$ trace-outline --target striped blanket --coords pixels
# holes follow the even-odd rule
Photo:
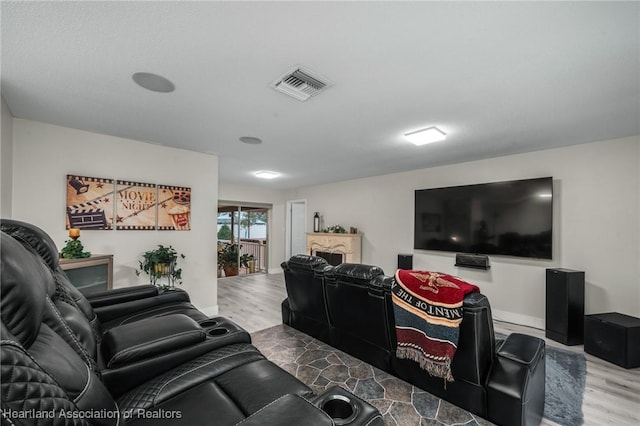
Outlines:
[[[440,377],[450,382],[454,380],[451,371],[451,363],[457,347],[459,334],[459,326],[462,320],[462,311],[463,299],[466,294],[479,290],[477,286],[465,282],[456,277],[440,273],[424,271],[398,270],[395,276],[395,282],[392,286],[392,297],[396,327],[397,345],[396,356],[401,359],[408,359],[418,362],[423,369],[433,376]]]

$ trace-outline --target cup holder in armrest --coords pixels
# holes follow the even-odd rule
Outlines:
[[[210,330],[208,330],[207,334],[210,336],[215,336],[213,337],[220,336],[224,335],[230,332],[229,331],[229,330],[225,328],[219,327],[218,328],[214,328]]]
[[[337,386],[333,386],[311,399],[312,404],[319,408],[332,418],[335,425],[342,426],[384,426],[384,421],[381,414],[375,407],[348,391]]]
[[[208,338],[209,344],[216,345],[235,343],[251,343],[251,337],[244,329],[232,321],[224,317],[210,317],[199,321],[199,325],[206,334]]]
[[[205,320],[199,323],[202,328],[206,328],[213,327],[219,324],[219,322],[215,320]]]
[[[353,421],[358,416],[358,406],[351,401],[351,399],[343,395],[328,395],[321,404],[320,408],[331,417],[336,425],[344,425]]]

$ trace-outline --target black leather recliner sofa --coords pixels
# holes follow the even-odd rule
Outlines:
[[[2,424],[27,425],[37,424],[122,425],[281,425],[289,424],[332,425],[336,422],[329,414],[337,415],[323,405],[329,395],[345,392],[336,388],[317,396],[304,384],[265,358],[250,342],[250,336],[238,326],[223,318],[208,318],[183,299],[174,301],[173,306],[160,295],[140,297],[142,310],[148,312],[138,318],[127,306],[139,299],[120,291],[107,305],[115,312],[127,314],[111,317],[121,319],[129,315],[124,324],[102,329],[100,314],[91,316],[91,303],[72,288],[57,266],[55,252],[49,238],[34,238],[43,231],[30,225],[3,221],[3,227],[13,234],[1,233],[0,365]],[[380,415],[374,408],[363,403],[361,412],[372,425],[382,424]],[[352,396],[349,407],[363,402]],[[141,288],[132,290],[137,296],[145,293]],[[108,296],[103,294],[100,303],[106,303]]]
[[[470,293],[463,300],[464,311],[456,354],[452,363],[452,371],[455,381],[445,385],[442,379],[431,376],[412,361],[396,357],[395,323],[390,289],[395,278],[384,275],[379,267],[357,264],[342,264],[332,268],[313,256],[297,255],[282,264],[289,297],[282,302],[283,319],[284,323],[319,338],[329,335],[329,344],[469,411],[500,425],[536,425],[540,423],[544,409],[545,343],[541,339],[520,334],[511,334],[504,342],[495,340],[489,300],[481,293]],[[309,328],[305,319],[310,315],[307,304],[300,304],[299,300],[309,298],[311,293],[319,295],[318,282],[323,283],[324,301],[315,301],[316,306],[325,305],[327,320]],[[290,270],[298,270],[297,280],[291,280]],[[313,282],[299,279],[304,276],[313,278]],[[288,290],[295,286],[295,291]]]

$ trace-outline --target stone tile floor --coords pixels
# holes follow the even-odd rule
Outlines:
[[[253,343],[267,358],[305,383],[317,394],[332,386],[340,386],[376,407],[382,413],[386,426],[437,426],[469,425],[487,426],[491,423],[376,368],[286,325],[279,325],[252,333]]]

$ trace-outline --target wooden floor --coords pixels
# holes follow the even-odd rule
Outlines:
[[[242,274],[237,276],[218,279],[218,298],[219,314],[236,322],[250,333],[282,323],[281,308],[281,303],[286,297],[283,274],[274,274],[257,273],[246,275]]]
[[[585,353],[587,364],[587,374],[583,404],[584,426],[619,426],[623,425],[640,426],[640,368],[627,370]],[[283,274],[252,274],[220,279],[218,281],[218,300],[220,315],[230,318],[250,332],[253,332],[282,323],[280,304],[286,296]],[[583,352],[583,346],[569,347],[545,338],[543,330],[495,321],[495,331],[506,334],[516,332],[528,334],[544,339],[548,345],[572,351]],[[554,426],[557,424],[544,419],[542,424]]]

